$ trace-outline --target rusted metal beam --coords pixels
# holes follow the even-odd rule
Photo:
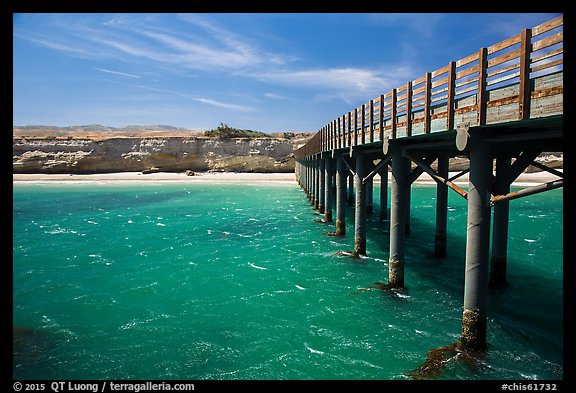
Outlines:
[[[415,163],[433,178],[437,183],[442,184],[447,186],[464,198],[467,199],[468,192],[453,183],[448,179],[442,177],[427,164],[426,162],[416,158],[409,155],[404,155],[408,158]]]
[[[536,194],[542,192],[552,190],[558,188],[563,187],[564,183],[564,179],[560,180],[557,180],[534,186],[525,188],[520,190],[514,191],[504,195],[493,196],[490,201],[491,207],[498,203],[505,201],[516,199],[527,196]]]

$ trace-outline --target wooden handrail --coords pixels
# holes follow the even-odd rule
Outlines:
[[[525,120],[530,118],[531,99],[541,96],[536,89],[534,79],[556,74],[563,66],[563,15],[529,29],[525,29],[518,34],[456,61],[451,61],[448,65],[408,82],[357,107],[327,124],[303,146],[294,152],[296,157],[308,157],[326,151],[382,141],[385,137],[394,138],[441,131],[454,130],[458,122],[456,117],[476,111],[476,125],[511,121],[510,116],[488,120],[487,109],[504,105],[516,105],[516,119]],[[562,79],[551,87],[540,87],[542,91],[563,94]],[[506,96],[500,98],[500,93],[491,95],[499,89],[505,90]],[[516,85],[518,90],[505,88]]]

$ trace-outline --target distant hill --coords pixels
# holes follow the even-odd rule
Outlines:
[[[13,126],[13,138],[20,138],[72,139],[83,138],[87,138],[95,140],[101,140],[111,138],[131,137],[136,138],[163,137],[218,137],[218,135],[204,135],[216,130],[192,130],[166,125],[129,125],[122,127],[114,127],[97,124],[91,124],[89,125],[57,126],[45,125],[35,125]],[[267,137],[288,139],[300,146],[304,144],[314,133],[298,132],[276,132],[269,135],[264,133],[254,132],[250,133],[249,130],[240,130],[248,133],[234,135],[230,134],[229,137]]]

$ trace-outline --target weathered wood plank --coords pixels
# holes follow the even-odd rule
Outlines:
[[[533,37],[541,34],[546,32],[563,25],[563,15],[561,15],[549,21],[543,23],[531,29],[531,32]]]
[[[499,51],[507,48],[516,44],[520,42],[520,34],[518,34],[514,36],[504,40],[487,48],[488,52],[488,56]]]
[[[520,71],[505,75],[499,78],[496,78],[487,82],[487,86],[489,86],[511,79],[518,77],[520,75]]]
[[[477,53],[475,53],[457,61],[456,62],[456,67],[458,68],[477,60],[478,60],[479,56],[479,54]]]
[[[407,117],[406,132],[407,136],[411,136],[412,126],[411,115],[412,117],[411,111],[412,113],[412,83],[410,80],[406,85],[407,97],[406,101],[407,109],[406,107]]]
[[[491,68],[495,66],[515,59],[519,57],[521,52],[520,49],[518,49],[503,54],[494,58],[490,59],[488,62],[488,68]]]
[[[474,65],[476,66],[467,67],[469,68],[463,70],[456,73],[456,79],[458,79],[474,74],[478,73],[478,65]]]
[[[440,96],[435,96],[432,100],[431,98],[431,103],[433,103],[447,99],[448,99],[449,95],[447,94]]]
[[[478,79],[478,77],[476,76],[467,80],[456,83],[455,87],[458,88],[465,86],[472,83],[477,83]]]
[[[460,95],[473,91],[475,91],[479,88],[477,87],[479,86],[475,85],[465,89],[456,90],[455,95]]]
[[[481,48],[478,54],[480,67],[479,71],[478,80],[478,104],[477,125],[482,125],[486,124],[486,108],[487,96],[486,92],[487,66],[487,48]]]
[[[448,83],[449,79],[449,78],[447,75],[446,77],[439,79],[436,80],[432,82],[431,87],[433,89],[437,87],[445,84]]]
[[[393,89],[391,93],[392,93],[391,100],[391,118],[392,122],[391,127],[391,132],[392,138],[396,138],[397,136],[397,107],[396,109],[397,104],[396,99],[397,101],[397,90]]]
[[[382,94],[379,98],[379,107],[378,105],[379,113],[379,119],[378,123],[379,133],[380,140],[383,140],[384,135],[383,134],[383,116],[384,108],[383,110],[384,101],[384,97]]]
[[[448,83],[446,86],[440,89],[437,89],[431,92],[431,93],[433,97],[437,95],[448,91],[449,90]]]
[[[561,42],[563,42],[563,32],[561,32],[548,37],[544,38],[538,41],[532,43],[531,47],[531,51],[534,52],[551,46],[557,44]]]
[[[374,134],[373,127],[374,119],[373,100],[370,100],[369,103],[369,130],[370,128],[369,137],[369,141],[372,143],[374,140]]]
[[[531,63],[533,64],[540,61],[553,57],[558,55],[563,54],[563,48],[559,48],[559,49],[545,53],[545,54],[531,58]]]
[[[424,85],[415,89],[413,89],[412,95],[415,96],[416,96],[422,93],[426,90],[426,85]]]
[[[524,29],[521,33],[520,64],[519,72],[520,72],[518,111],[518,120],[527,120],[530,116],[530,58],[531,36],[531,29]]]
[[[563,64],[563,59],[558,59],[558,60],[550,62],[537,66],[535,66],[531,68],[531,72],[541,71],[541,70],[557,66]]]
[[[518,117],[518,105],[517,101],[512,101],[507,104],[503,101],[500,105],[494,105],[487,109],[487,119],[486,124],[495,124],[503,122],[516,120]]]
[[[426,80],[426,75],[423,76],[413,81],[412,82],[412,86],[416,86],[422,83]]]
[[[520,65],[519,62],[508,66],[499,68],[495,70],[490,70],[487,75],[489,77],[490,77],[506,72],[519,68]]]
[[[433,78],[438,77],[436,76],[442,75],[450,71],[450,65],[448,65],[446,66],[441,68],[431,73],[432,77]]]
[[[431,101],[431,82],[432,78],[430,72],[426,74],[425,85],[426,89],[424,99],[425,100],[424,105],[425,116],[424,133],[430,133],[431,129],[431,115],[430,111]]]

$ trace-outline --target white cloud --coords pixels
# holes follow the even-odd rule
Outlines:
[[[255,110],[250,107],[238,104],[229,103],[223,102],[217,100],[206,98],[192,98],[192,100],[221,108],[244,112],[250,112]]]
[[[127,73],[116,71],[106,69],[102,68],[97,68],[96,70],[106,73],[133,78],[142,78],[138,75]]]
[[[282,84],[291,86],[296,85],[307,87],[317,88],[341,92],[337,97],[347,101],[352,97],[365,97],[370,94],[380,94],[399,86],[411,77],[413,73],[412,69],[406,66],[398,66],[389,68],[391,70],[347,67],[343,68],[311,69],[307,70],[285,70],[251,75],[253,78],[268,82]]]

